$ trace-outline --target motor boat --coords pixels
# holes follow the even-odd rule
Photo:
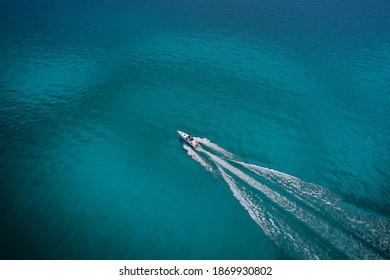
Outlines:
[[[192,147],[195,149],[199,149],[200,147],[200,145],[193,137],[186,133],[178,130],[179,131],[177,131],[181,138]]]

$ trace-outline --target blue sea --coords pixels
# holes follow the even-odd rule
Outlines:
[[[241,0],[51,0],[0,0],[0,259],[350,259],[390,259],[390,2],[386,0],[293,0],[289,1]],[[180,139],[177,129],[191,134],[202,146],[199,150],[192,149]]]

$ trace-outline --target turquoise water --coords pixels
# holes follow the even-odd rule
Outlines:
[[[319,1],[313,0],[275,1],[233,0],[151,1],[52,1],[2,0],[0,6],[0,258],[5,259],[384,259],[390,259],[390,17],[390,7],[388,1]],[[177,129],[190,133],[202,143],[202,150],[196,152],[183,145],[178,136]]]

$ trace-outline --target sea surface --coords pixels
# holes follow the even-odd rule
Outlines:
[[[241,0],[50,0],[0,0],[0,259],[390,259],[390,2],[386,0],[293,0],[289,1]],[[195,151],[180,140],[177,130],[187,132],[200,142],[202,149]]]

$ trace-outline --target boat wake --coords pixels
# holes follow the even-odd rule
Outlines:
[[[216,172],[211,165],[210,165],[197,153],[188,145],[187,144],[183,144],[183,148],[187,151],[187,155],[188,155],[193,159],[196,161],[208,171],[216,175]]]
[[[185,145],[188,155],[199,163],[210,172],[221,177],[228,185],[233,194],[240,203],[248,212],[250,216],[262,229],[267,236],[280,248],[293,258],[300,259],[390,259],[390,225],[388,219],[345,205],[340,198],[321,186],[305,182],[293,176],[271,169],[260,166],[239,161],[238,157],[205,138],[194,138],[205,147],[196,151]]]

